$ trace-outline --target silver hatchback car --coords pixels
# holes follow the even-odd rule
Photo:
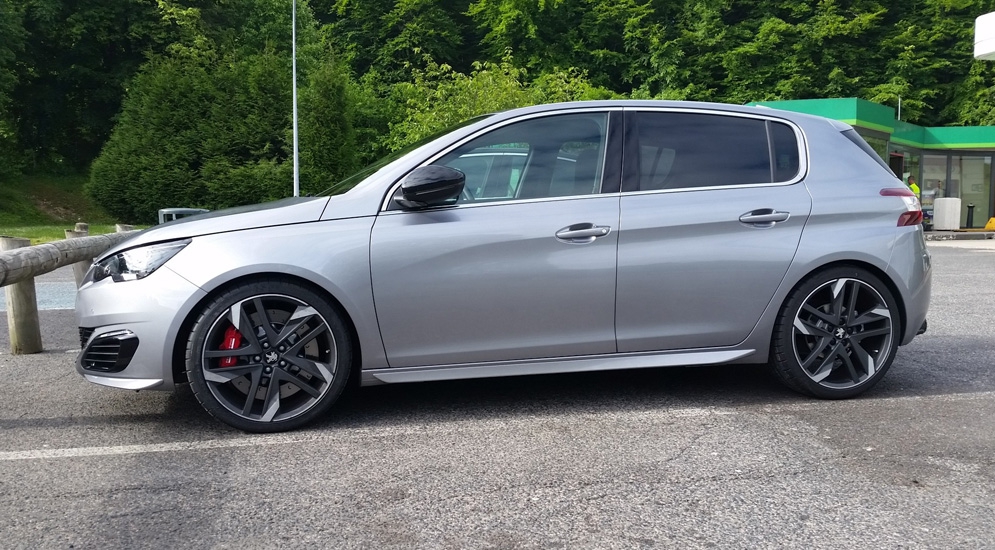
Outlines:
[[[77,312],[82,348],[76,368],[88,381],[129,390],[169,390],[188,381],[206,411],[236,428],[257,433],[294,429],[327,411],[351,378],[370,384],[719,363],[767,363],[788,387],[820,398],[847,398],[866,391],[883,377],[901,346],[925,330],[932,275],[917,199],[850,126],[828,119],[764,108],[686,102],[612,101],[544,105],[484,116],[358,174],[356,186],[342,195],[291,199],[197,216],[146,230],[97,258],[78,294]]]

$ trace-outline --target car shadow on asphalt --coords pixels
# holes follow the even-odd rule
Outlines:
[[[691,367],[673,367],[403,384],[350,388],[327,414],[315,421],[308,429],[325,429],[438,423],[469,419],[492,419],[697,408],[745,408],[819,402],[783,387],[763,365],[722,365]],[[923,340],[901,348],[890,373],[874,388],[858,398],[868,400],[995,391],[995,373],[989,368],[986,350],[991,343],[977,336],[944,335],[942,347]],[[101,414],[88,414],[82,410],[72,417],[6,419],[0,422],[0,428],[45,428],[65,425],[119,427],[152,423],[160,437],[184,439],[194,432],[205,438],[226,438],[238,432],[211,418],[201,407],[187,385],[170,394],[155,392],[131,393],[84,385],[83,392],[94,392]],[[105,414],[110,409],[121,414]],[[66,352],[55,350],[56,357]]]
[[[724,365],[718,366],[654,368],[646,369],[513,377],[376,386],[350,389],[328,415],[314,423],[316,428],[413,423],[449,422],[461,419],[491,419],[640,411],[649,410],[749,406],[759,404],[778,404],[804,402],[807,398],[785,388],[775,381],[764,365]]]
[[[315,422],[314,427],[357,426],[369,424],[422,423],[467,418],[500,418],[504,417],[711,407],[731,408],[818,402],[818,399],[799,394],[781,385],[765,365],[719,365],[715,366],[675,367],[387,385],[350,389],[327,415]],[[926,342],[918,342],[900,349],[893,365],[882,381],[873,388],[855,399],[869,400],[987,392],[995,392],[995,375],[982,353],[953,360],[946,352],[930,350]],[[972,336],[954,337],[956,350],[984,350],[991,345],[986,339]],[[951,361],[958,362],[957,368],[950,368]]]

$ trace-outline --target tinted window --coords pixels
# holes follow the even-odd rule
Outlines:
[[[740,185],[790,180],[797,174],[799,167],[798,148],[794,132],[788,125],[743,117],[689,113],[639,113],[637,124],[639,183],[639,190],[673,189],[694,187]]]
[[[800,166],[799,149],[795,133],[788,125],[775,122],[768,122],[770,133],[774,164],[774,182],[790,181],[798,174]]]
[[[459,202],[541,198],[593,194],[600,191],[606,142],[607,114],[601,113],[548,116],[511,124],[474,139],[434,162],[462,170],[466,175],[465,195]]]

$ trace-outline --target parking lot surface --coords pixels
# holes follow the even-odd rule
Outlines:
[[[849,548],[853,547],[984,548],[995,546],[995,377],[992,367],[995,301],[995,241],[931,241],[935,271],[929,331],[902,349],[884,381],[860,399],[832,402],[804,398],[784,389],[757,366],[678,368],[373,387],[355,390],[311,429],[286,434],[251,435],[231,430],[206,416],[187,388],[172,394],[111,390],[86,383],[72,368],[79,342],[71,310],[42,310],[44,354],[11,356],[5,316],[0,320],[0,505],[0,546],[12,548],[99,548],[168,547],[265,548],[303,544],[340,548],[692,548],[703,547]]]

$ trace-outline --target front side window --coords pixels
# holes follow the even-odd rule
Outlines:
[[[596,194],[600,191],[604,166],[607,130],[607,116],[604,112],[548,116],[513,123],[475,138],[432,163],[462,170],[466,177],[465,189],[458,203],[504,201],[518,199],[532,199]]]
[[[800,164],[798,143],[794,132],[790,126],[777,122],[745,117],[698,113],[644,112],[635,114],[636,133],[638,157],[638,179],[635,191],[757,184],[789,181],[797,176]]]

